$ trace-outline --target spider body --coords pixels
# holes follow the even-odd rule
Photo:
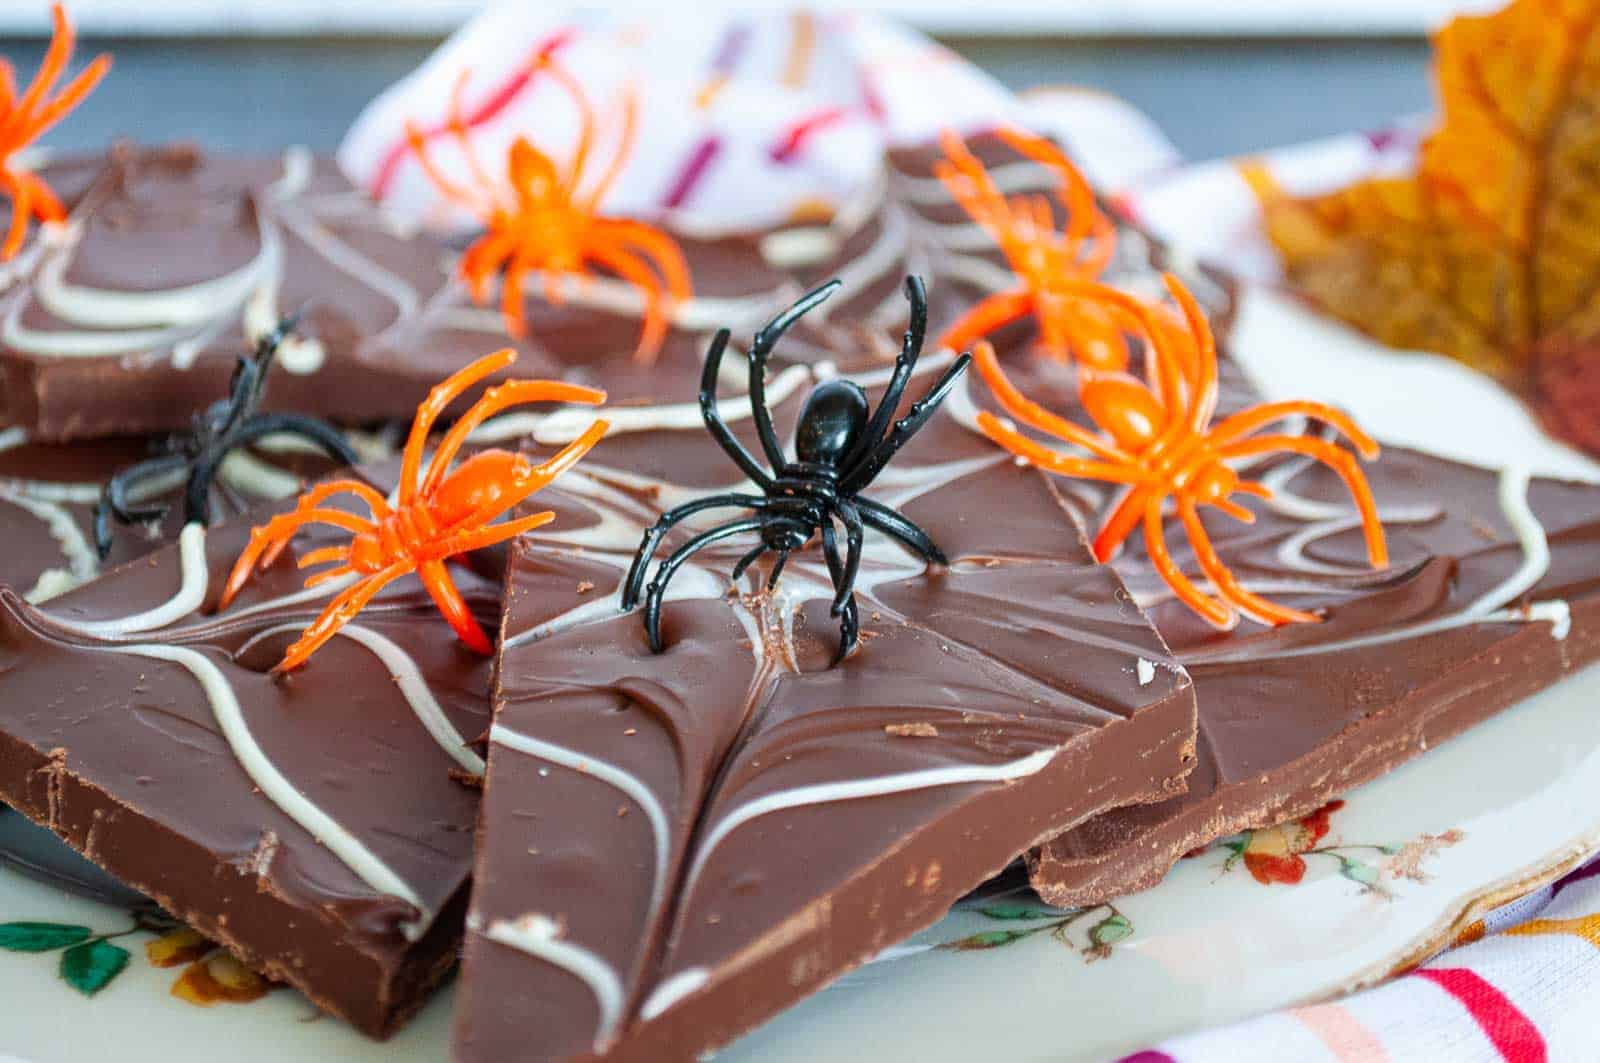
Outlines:
[[[143,484],[153,484],[186,469],[185,521],[210,524],[211,484],[227,455],[271,435],[297,436],[324,452],[340,466],[355,464],[360,459],[341,432],[328,423],[304,415],[258,412],[276,352],[297,325],[298,315],[290,315],[259,341],[252,355],[240,357],[233,374],[227,399],[219,400],[195,417],[189,434],[167,441],[168,452],[118,472],[106,485],[94,513],[94,540],[103,559],[112,546],[110,519],[126,524],[161,520],[168,511],[167,505],[135,505],[130,497]]]
[[[1056,196],[1067,218],[1058,230],[1050,204],[1041,196],[1004,196],[990,174],[956,134],[947,131],[941,139],[945,157],[935,164],[935,173],[959,205],[996,242],[1017,282],[1016,287],[985,297],[958,319],[940,339],[940,345],[957,351],[1022,317],[1032,315],[1038,326],[1040,348],[1049,356],[1066,362],[1074,357],[1092,369],[1122,370],[1129,357],[1118,317],[1080,294],[1078,284],[1101,276],[1115,251],[1115,228],[1098,206],[1092,188],[1066,155],[1049,140],[1004,127],[997,136],[1021,155],[1053,171],[1061,180]]]
[[[1265,484],[1243,478],[1230,463],[1273,453],[1297,453],[1327,465],[1343,480],[1359,511],[1370,563],[1377,569],[1387,564],[1386,542],[1373,498],[1354,454],[1328,440],[1304,435],[1257,433],[1291,415],[1317,419],[1343,435],[1369,460],[1378,456],[1378,445],[1341,411],[1319,403],[1296,401],[1261,404],[1211,424],[1218,396],[1214,337],[1197,304],[1175,277],[1165,279],[1182,312],[1186,330],[1180,335],[1163,307],[1147,305],[1122,292],[1095,284],[1082,285],[1083,296],[1139,323],[1149,349],[1146,381],[1119,371],[1086,374],[1079,397],[1098,434],[1045,409],[1022,394],[1005,376],[990,345],[980,344],[975,356],[978,369],[1006,413],[1029,428],[1072,444],[1079,452],[1063,452],[1042,444],[987,411],[979,412],[979,428],[995,442],[1040,468],[1060,474],[1126,485],[1126,492],[1105,519],[1092,545],[1096,557],[1103,562],[1141,525],[1150,561],[1179,599],[1221,630],[1235,626],[1241,611],[1271,625],[1320,620],[1317,615],[1270,602],[1249,590],[1225,565],[1213,547],[1199,515],[1200,506],[1211,506],[1245,523],[1254,522],[1254,514],[1234,500],[1236,493],[1271,498]],[[1170,498],[1214,596],[1203,591],[1178,567],[1165,544],[1164,507]]]
[[[645,534],[623,587],[622,608],[633,609],[644,594],[646,632],[652,651],[661,652],[660,617],[666,588],[677,571],[697,552],[727,537],[756,532],[760,541],[733,566],[735,581],[765,552],[777,554],[766,585],[774,589],[788,558],[818,535],[835,593],[830,612],[841,620],[841,634],[834,662],[843,659],[859,641],[859,618],[853,589],[868,528],[887,535],[930,564],[945,565],[945,557],[923,529],[894,510],[860,494],[876,477],[896,452],[925,425],[968,366],[969,356],[961,355],[902,419],[893,420],[921,352],[926,328],[926,295],[920,278],[910,277],[905,285],[911,308],[909,328],[883,398],[874,410],[860,384],[841,378],[818,383],[803,404],[795,437],[795,461],[786,459],[765,400],[765,370],[772,349],[788,327],[838,289],[838,280],[812,291],[758,332],[749,350],[749,399],[767,468],[735,438],[717,411],[715,389],[729,331],[719,331],[708,350],[699,398],[703,420],[716,442],[762,493],[730,492],[688,502],[664,514]],[[667,532],[687,519],[718,508],[750,510],[750,515],[701,531],[663,561],[646,587],[647,566]],[[844,549],[841,553],[836,523],[844,528]]]
[[[597,116],[575,78],[548,57],[538,67],[566,91],[577,110],[581,129],[571,157],[564,168],[523,135],[514,141],[506,157],[505,181],[498,182],[479,158],[470,139],[462,101],[466,72],[457,83],[448,110],[447,127],[469,170],[470,184],[456,183],[436,164],[419,129],[408,126],[408,141],[425,174],[447,200],[470,210],[485,229],[460,258],[460,272],[475,302],[484,303],[491,279],[501,276],[501,312],[508,333],[517,339],[527,336],[523,284],[529,273],[542,274],[545,299],[554,306],[564,302],[563,278],[589,279],[591,266],[598,265],[643,293],[645,303],[641,334],[634,359],[643,365],[653,362],[670,327],[673,307],[693,296],[689,267],[677,243],[660,229],[640,221],[602,216],[600,205],[624,169],[636,138],[637,99],[631,90],[621,97],[621,127],[615,153],[592,180],[590,167],[597,140]]]
[[[424,472],[423,449],[434,422],[461,392],[515,362],[516,352],[508,348],[474,362],[435,387],[418,411],[403,455],[397,498],[393,503],[365,481],[343,479],[324,482],[305,492],[295,508],[254,529],[223,590],[219,608],[225,608],[257,569],[272,565],[301,526],[318,522],[352,532],[349,545],[313,550],[300,559],[301,567],[340,562],[307,578],[307,587],[351,575],[356,579],[332,599],[274,670],[282,673],[299,666],[392,581],[414,571],[463,643],[480,653],[492,653],[492,644],[455,586],[445,564],[451,557],[500,542],[548,523],[555,515],[550,511],[490,524],[576,463],[604,434],[609,425],[599,420],[555,456],[536,466],[521,454],[495,449],[482,450],[451,468],[471,432],[486,419],[510,407],[537,402],[602,403],[605,393],[581,386],[537,380],[511,381],[489,389],[445,434]],[[324,505],[330,497],[351,494],[368,508],[369,518]]]

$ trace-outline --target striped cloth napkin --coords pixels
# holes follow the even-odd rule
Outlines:
[[[1124,1058],[1120,1063],[1325,1063],[1381,1063],[1423,1060],[1504,1063],[1591,1062],[1600,1059],[1600,857],[1547,886],[1500,908],[1465,928],[1452,947],[1409,974],[1343,1000],[1289,1009],[1215,1029],[1180,1037]]]

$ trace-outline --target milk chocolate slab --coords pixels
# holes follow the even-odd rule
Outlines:
[[[739,474],[687,408],[630,411],[562,486],[561,521],[518,544],[511,563],[484,805],[454,1045],[458,1059],[689,1059],[726,1042],[943,914],[952,902],[1039,840],[1102,809],[1177,793],[1190,763],[1192,711],[1189,683],[1108,567],[1095,565],[1050,481],[1016,464],[972,430],[964,384],[867,493],[924,526],[953,561],[938,573],[871,531],[858,581],[863,645],[838,667],[827,667],[839,637],[826,570],[815,544],[792,557],[775,593],[763,593],[765,570],[730,585],[729,570],[753,540],[739,536],[700,554],[675,577],[663,617],[664,653],[649,652],[640,615],[619,613],[617,590],[644,528],[675,503],[737,484]],[[781,439],[790,439],[803,387],[774,404]],[[918,396],[947,360],[930,354],[908,391]],[[734,431],[755,446],[747,412]]]
[[[180,429],[226,387],[235,352],[275,325],[279,315],[304,307],[303,338],[279,353],[284,378],[274,386],[270,404],[352,423],[409,413],[421,395],[363,354],[363,344],[415,313],[446,281],[447,248],[425,237],[401,235],[324,160],[294,148],[278,159],[218,158],[189,147],[142,149],[124,146],[113,151],[103,173],[81,197],[61,238],[48,240],[32,276],[0,300],[0,380],[7,397],[6,417],[43,442]]]
[[[1152,574],[1141,542],[1132,542],[1114,564],[1194,678],[1199,705],[1199,760],[1186,793],[1157,804],[1108,812],[1031,853],[1028,860],[1033,884],[1048,902],[1065,906],[1094,903],[1152,885],[1185,853],[1228,834],[1305,815],[1331,798],[1392,769],[1600,657],[1600,487],[1489,472],[1405,449],[1388,448],[1366,471],[1384,517],[1393,564],[1378,574],[1367,568],[1354,513],[1344,490],[1325,469],[1289,462],[1266,474],[1280,494],[1274,503],[1244,502],[1258,517],[1251,527],[1208,514],[1204,522],[1223,558],[1246,583],[1294,607],[1324,612],[1325,623],[1269,629],[1245,619],[1232,633],[1215,632],[1167,594]],[[1175,518],[1167,524],[1168,541],[1184,571],[1199,571]]]
[[[478,799],[456,776],[482,767],[465,745],[487,728],[490,661],[461,647],[413,576],[394,583],[303,668],[282,679],[268,672],[335,587],[303,593],[294,558],[340,538],[310,528],[222,614],[213,608],[220,582],[246,541],[253,519],[205,530],[189,525],[178,542],[35,609],[9,589],[0,590],[0,798],[266,975],[298,987],[317,1004],[377,1038],[394,1032],[456,961]],[[470,606],[487,624],[498,621],[499,581],[465,568],[455,576]],[[374,484],[387,491],[390,477],[372,473]]]

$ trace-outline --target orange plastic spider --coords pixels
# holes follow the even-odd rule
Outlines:
[[[445,408],[467,388],[516,361],[516,352],[508,348],[474,362],[435,387],[419,408],[404,451],[396,506],[367,483],[351,479],[327,481],[304,493],[296,508],[254,529],[222,592],[220,607],[225,608],[257,569],[272,565],[301,525],[319,523],[346,529],[355,535],[350,545],[315,549],[298,560],[301,568],[331,562],[343,563],[308,577],[307,588],[356,572],[361,578],[337,595],[287,652],[275,672],[295,669],[357,614],[388,583],[414,570],[463,643],[482,654],[492,653],[491,643],[463,600],[444,564],[451,557],[505,540],[548,523],[555,515],[548,511],[495,524],[490,523],[571,467],[608,431],[607,421],[596,421],[581,436],[543,464],[534,465],[521,455],[498,449],[480,450],[451,471],[451,464],[473,428],[508,407],[538,402],[603,403],[606,393],[591,388],[542,380],[514,380],[491,388],[448,430],[423,474],[423,448],[432,425]],[[370,509],[371,519],[322,505],[331,495],[354,494]]]
[[[548,59],[540,66],[570,94],[580,117],[580,134],[565,171],[527,138],[518,136],[507,155],[505,188],[491,177],[471,145],[462,105],[465,71],[453,90],[446,123],[472,175],[470,187],[449,179],[431,158],[425,138],[415,125],[407,125],[408,142],[428,177],[446,198],[473,212],[486,231],[463,255],[459,268],[476,302],[484,303],[491,278],[503,271],[501,310],[509,333],[518,339],[526,335],[522,280],[529,271],[543,272],[545,299],[561,305],[565,277],[588,278],[590,262],[602,266],[644,293],[646,304],[635,360],[646,365],[654,360],[669,328],[673,305],[691,298],[692,290],[687,262],[675,241],[660,229],[640,221],[600,216],[599,205],[620,174],[635,141],[637,102],[631,91],[621,97],[622,126],[616,154],[594,182],[585,181],[596,136],[596,115],[574,77]]]
[[[1319,621],[1317,615],[1272,603],[1247,590],[1219,558],[1200,520],[1199,507],[1209,505],[1250,524],[1255,514],[1231,499],[1236,492],[1270,499],[1271,491],[1262,483],[1241,478],[1228,462],[1278,452],[1300,453],[1328,466],[1344,481],[1359,511],[1370,563],[1376,568],[1387,564],[1387,546],[1374,501],[1359,464],[1349,451],[1325,439],[1283,434],[1254,435],[1272,423],[1294,414],[1314,418],[1341,432],[1369,461],[1378,455],[1379,446],[1344,413],[1324,404],[1306,401],[1266,402],[1211,424],[1217,398],[1217,355],[1210,328],[1194,299],[1176,278],[1168,274],[1165,283],[1179,305],[1196,358],[1193,375],[1186,372],[1176,332],[1160,320],[1164,310],[1102,285],[1085,286],[1096,298],[1139,319],[1150,350],[1149,382],[1124,373],[1095,373],[1082,382],[1081,404],[1101,432],[1093,432],[1049,411],[1024,396],[1003,373],[990,344],[980,343],[974,361],[1004,410],[1023,425],[1081,448],[1087,456],[1063,453],[1037,442],[986,410],[978,418],[982,431],[1001,446],[1039,467],[1059,474],[1128,485],[1128,491],[1103,522],[1092,546],[1098,559],[1105,562],[1142,521],[1148,557],[1178,597],[1219,629],[1233,628],[1241,610],[1269,624]],[[1202,571],[1215,589],[1216,598],[1204,593],[1175,564],[1164,541],[1163,506],[1169,495],[1175,499],[1177,513]]]
[[[1063,228],[1057,229],[1050,204],[1043,195],[1004,197],[982,164],[955,133],[948,131],[940,138],[946,158],[934,164],[935,173],[967,214],[993,237],[1020,283],[1016,288],[990,295],[971,308],[941,337],[941,346],[964,351],[976,340],[1031,313],[1037,322],[1042,350],[1063,362],[1075,357],[1095,369],[1122,370],[1129,362],[1119,314],[1082,296],[1075,284],[1099,277],[1115,252],[1115,228],[1098,206],[1092,188],[1066,155],[1050,141],[1024,132],[1002,128],[998,136],[1019,153],[1054,170],[1062,180],[1056,195],[1067,215]]]
[[[65,219],[65,209],[46,183],[34,174],[15,165],[15,156],[77,106],[100,81],[111,66],[110,55],[99,56],[51,99],[46,99],[70,60],[76,37],[61,3],[52,5],[53,37],[34,81],[19,98],[14,71],[10,63],[0,58],[0,190],[11,198],[11,223],[4,243],[0,245],[0,261],[9,261],[20,251],[30,217],[43,222],[59,222]]]

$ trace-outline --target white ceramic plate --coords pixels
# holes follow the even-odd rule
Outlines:
[[[1182,863],[1159,887],[1088,913],[1057,913],[1007,895],[971,902],[930,931],[793,1010],[722,1054],[725,1060],[778,1061],[914,1058],[926,1063],[972,1059],[979,1051],[1009,1060],[1103,1059],[1189,1029],[1334,994],[1371,983],[1443,946],[1468,919],[1555,876],[1600,846],[1600,679],[1599,667],[1577,675],[1348,798],[1323,818],[1232,840]],[[145,952],[158,933],[136,929],[99,946],[81,941],[71,963],[83,983],[126,949],[128,964],[91,998],[59,977],[68,951],[0,952],[0,1050],[36,1062],[96,1059],[156,1063],[213,1063],[221,1046],[233,1061],[300,1059],[442,1060],[446,1058],[450,997],[443,993],[396,1040],[381,1046],[365,1040],[285,989],[250,1002],[197,1005],[172,995],[175,981],[218,995],[233,974],[224,958],[199,959],[204,968],[153,966]],[[1386,351],[1258,291],[1249,294],[1234,349],[1271,398],[1289,392],[1342,402],[1388,442],[1427,440],[1431,449],[1489,465],[1514,459],[1540,472],[1600,477],[1600,468],[1542,438],[1505,394],[1443,361]],[[59,924],[113,935],[134,925],[126,909],[78,898],[0,868],[0,921]],[[1371,381],[1408,380],[1405,403]],[[73,933],[45,928],[30,935],[40,945]],[[1346,387],[1357,364],[1369,387]],[[1482,433],[1485,422],[1508,426],[1505,433]],[[1466,395],[1475,416],[1456,416]]]

